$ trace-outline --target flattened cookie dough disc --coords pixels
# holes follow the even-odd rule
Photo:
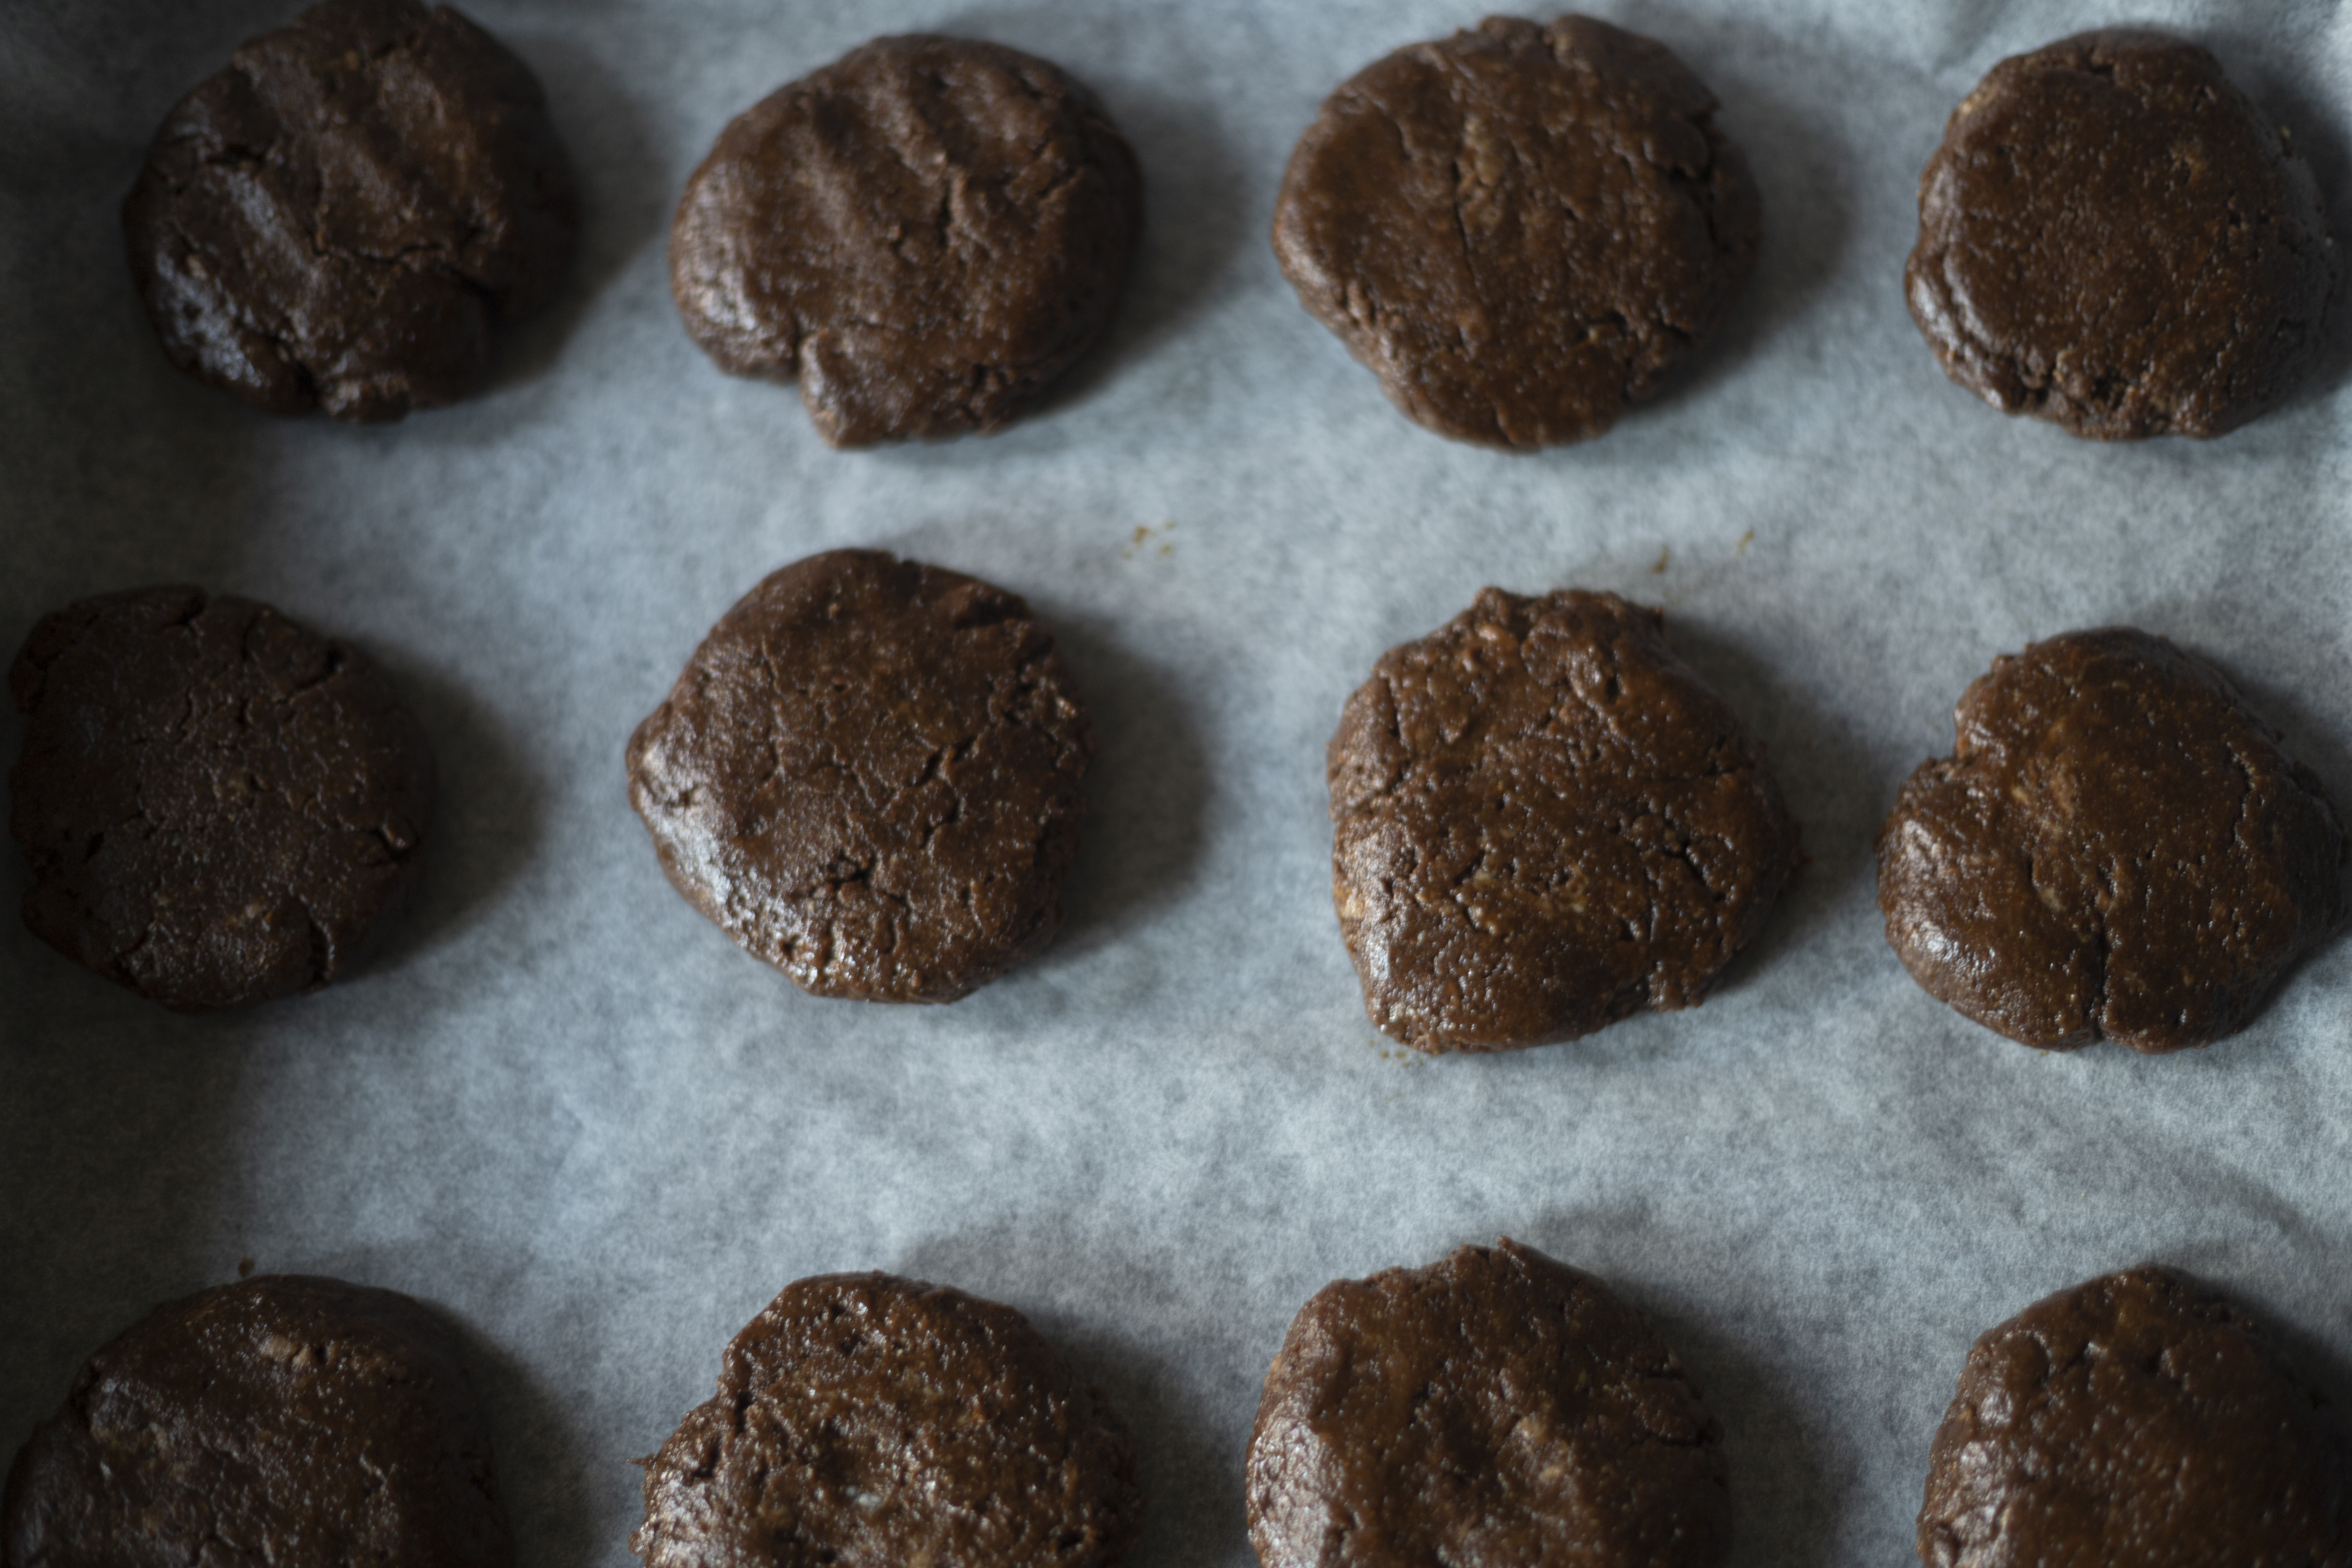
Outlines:
[[[27,721],[21,754],[10,773],[12,835],[35,875],[22,910],[33,932],[89,968],[169,1007],[194,1011],[262,1001],[327,984],[349,969],[387,906],[413,875],[435,797],[434,759],[421,730],[378,668],[353,647],[312,634],[260,603],[170,585],[82,601],[39,621],[9,669],[10,691]]]
[[[2342,1436],[2321,1414],[2323,1399],[2287,1366],[2253,1320],[2205,1288],[2163,1268],[2145,1267],[2088,1281],[2035,1304],[1977,1340],[1934,1444],[1916,1537],[1919,1560],[1929,1568],[2232,1568],[2255,1563],[2339,1568],[2352,1562],[2352,1480]]]
[[[788,1286],[726,1349],[715,1397],[693,1410],[646,1466],[646,1518],[630,1544],[649,1568],[793,1568],[823,1563],[843,1568],[1108,1568],[1135,1539],[1143,1505],[1128,1431],[1097,1390],[1082,1384],[1018,1312],[953,1289],[877,1273],[818,1276]]]
[[[1426,1268],[1391,1270],[1325,1287],[1298,1312],[1268,1373],[1248,1449],[1246,1479],[1249,1533],[1264,1568],[1707,1568],[1727,1558],[1731,1511],[1719,1430],[1676,1358],[1645,1318],[1596,1279],[1505,1238],[1494,1249],[1467,1246]]]
[[[2107,1038],[2151,1054],[2208,1044],[2245,1026],[2295,963],[2344,920],[2352,847],[2316,776],[2285,752],[2280,733],[2253,713],[2218,669],[2161,638],[2126,627],[2064,634],[2001,658],[1966,690],[1955,712],[1956,753],[1921,765],[1906,784],[1878,837],[1878,897],[1890,942],[1921,987],[1970,1018],[2027,1046],[2065,1049]]]
[[[553,291],[573,251],[577,205],[570,166],[532,74],[495,39],[457,11],[405,0],[331,0],[239,47],[228,67],[191,91],[166,116],[122,214],[133,272],[163,350],[177,368],[278,415],[322,410],[343,420],[383,421],[456,400],[485,375],[491,324],[530,310]]]
[[[450,1331],[412,1299],[391,1291],[309,1276],[259,1276],[163,1305],[98,1352],[79,1373],[64,1408],[37,1429],[11,1468],[0,1513],[0,1563],[8,1568],[268,1563],[274,1568],[509,1568],[515,1556],[486,1430]]]
[[[2281,130],[2257,111],[2203,47],[2158,33],[2119,30],[2084,34],[1999,63],[1955,111],[1921,179],[1919,236],[1905,273],[1912,315],[1950,377],[2006,413],[2030,413],[2094,439],[2219,436],[2265,411],[2309,371],[2326,344],[2323,321],[2342,271],[2313,175]]]
[[[838,447],[992,430],[1027,409],[1108,326],[1120,297],[1142,222],[1139,169],[1125,141],[1091,95],[1049,62],[996,45],[933,36],[880,38],[780,90],[732,121],[690,180],[673,223],[670,251],[672,291],[689,334],[727,372],[799,381],[804,405],[823,438]]]
[[[726,614],[697,651],[667,700],[638,727],[626,751],[631,795],[674,886],[740,945],[815,994],[882,1001],[950,1002],[1012,968],[1045,945],[1061,924],[1060,886],[1078,843],[1083,779],[1095,735],[1053,642],[1018,597],[961,574],[865,550],[811,556],[770,576]]]
[[[1567,589],[1531,599],[1487,587],[1466,612],[1428,637],[1391,649],[1349,701],[1328,752],[1335,906],[1375,1026],[1423,1052],[1514,1049],[1584,1035],[1643,1009],[1670,1010],[1702,1002],[1719,971],[1753,940],[1801,860],[1798,830],[1756,745],[1727,705],[1667,648],[1661,615],[1610,595]]]
[[[1393,53],[1357,74],[1330,97],[1293,153],[1278,197],[1273,246],[1303,304],[1377,374],[1387,395],[1413,420],[1456,440],[1531,448],[1600,436],[1717,328],[1752,272],[1760,236],[1760,201],[1739,153],[1714,124],[1714,95],[1661,43],[1572,14],[1545,26],[1507,18]]]

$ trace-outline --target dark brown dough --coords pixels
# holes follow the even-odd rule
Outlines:
[[[573,249],[577,205],[569,164],[531,73],[501,45],[458,12],[406,0],[331,0],[237,48],[229,66],[192,90],[166,116],[122,213],[133,272],[165,353],[179,369],[279,416],[320,409],[340,419],[383,422],[462,397],[485,375],[491,322],[525,312],[553,292]]]
[[[771,575],[726,614],[695,653],[667,700],[636,729],[626,751],[631,795],[675,887],[740,945],[815,994],[882,1001],[952,1002],[1024,961],[1049,942],[1063,921],[1059,888],[1076,849],[1094,731],[1051,637],[1017,596],[955,573],[869,551],[837,551],[803,560]]]
[[[63,1410],[37,1428],[12,1468],[0,1513],[0,1563],[6,1568],[218,1568],[267,1563],[271,1568],[509,1568],[515,1556],[486,1430],[450,1331],[415,1300],[394,1292],[313,1276],[259,1276],[163,1305],[97,1352],[79,1373]]]
[[[1328,751],[1336,907],[1374,1026],[1423,1052],[1506,1050],[1581,1036],[1644,1009],[1671,1010],[1701,1003],[1718,972],[1754,939],[1801,861],[1798,830],[1757,747],[1728,707],[1667,648],[1661,615],[1610,595],[1567,589],[1528,599],[1489,586],[1465,613],[1431,637],[1391,649],[1349,701]]]
[[[2288,1367],[2252,1319],[2202,1287],[2164,1268],[2144,1267],[2089,1281],[2034,1304],[1975,1342],[1934,1445],[1916,1542],[1927,1568],[2108,1568],[2127,1563],[2137,1568],[2344,1568],[2352,1563],[2352,1486],[2342,1440],[2320,1412],[2324,1400]]]
[[[2161,638],[2125,627],[2062,635],[1998,659],[1958,701],[1954,757],[1926,762],[1906,784],[1878,837],[1878,894],[1890,943],[1925,990],[1972,1019],[2027,1046],[2068,1050],[2105,1037],[2152,1054],[2208,1044],[2242,1027],[2263,1006],[2294,964],[2344,919],[2352,847],[2316,776],[2284,752],[2280,733],[2251,711],[2219,670]]]
[[[1331,95],[1294,151],[1281,188],[1273,233],[1277,260],[1305,305],[1378,374],[1388,395],[1413,420],[1453,438],[1515,448],[1571,443],[1602,434],[1717,328],[1752,272],[1760,237],[1760,201],[1739,153],[1714,124],[1714,95],[1661,43],[1572,14],[1544,26],[1507,17],[1385,56]]]
[[[1263,1568],[1706,1568],[1727,1559],[1731,1512],[1720,1431],[1675,1355],[1644,1317],[1594,1278],[1505,1238],[1494,1249],[1465,1246],[1434,1265],[1329,1284],[1300,1310],[1269,1371],[1248,1449],[1246,1479],[1249,1532]]]
[[[2219,436],[2265,411],[2309,371],[2326,343],[2322,322],[2341,271],[2312,172],[2201,47],[2159,33],[2122,30],[2087,33],[1999,63],[1955,111],[1921,179],[1919,236],[1905,273],[1911,312],[1949,376],[2005,413],[2031,413],[2092,439]]]
[[[630,1542],[649,1568],[1098,1568],[1117,1562],[1137,1534],[1143,1503],[1127,1429],[1097,1389],[1082,1384],[1018,1311],[946,1288],[877,1273],[819,1276],[790,1285],[728,1345],[714,1398],[693,1409],[646,1467],[646,1519]]]
[[[352,964],[384,909],[411,877],[434,803],[435,763],[422,731],[377,668],[352,647],[310,633],[265,605],[181,585],[142,589],[79,602],[38,622],[9,669],[10,689],[28,725],[11,775],[11,832],[35,875],[22,910],[35,934],[90,969],[169,1007],[194,1011],[267,1000],[329,984]]]
[[[818,433],[835,447],[992,430],[1029,408],[1107,327],[1119,300],[1142,222],[1139,169],[1128,145],[1091,94],[1048,62],[998,45],[932,36],[880,38],[776,92],[731,121],[689,182],[674,222],[670,252],[672,291],[689,334],[727,372],[797,381]]]

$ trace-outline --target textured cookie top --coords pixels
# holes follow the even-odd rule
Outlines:
[[[2352,1479],[2342,1438],[2319,1414],[2324,1401],[2286,1366],[2251,1319],[2208,1290],[2168,1270],[2146,1267],[2091,1280],[2039,1302],[1981,1336],[1970,1351],[1951,1405],[1934,1439],[1916,1549],[1927,1568],[2108,1568],[2122,1563],[2158,1568],[2266,1564],[2338,1568],[2352,1563]]]
[[[21,753],[10,773],[12,833],[35,876],[22,906],[27,927],[89,968],[171,1007],[202,1009],[260,1001],[328,984],[353,963],[379,913],[413,872],[435,795],[433,758],[421,730],[374,665],[348,645],[314,635],[258,603],[179,586],[148,588],[80,602],[37,623],[9,670],[10,690],[27,722]]]
[[[1374,1026],[1422,1051],[1507,1049],[1583,1035],[1643,1009],[1675,1009],[1701,1002],[1719,970],[1752,940],[1799,864],[1798,831],[1756,746],[1727,705],[1666,647],[1662,616],[1608,595],[1565,590],[1529,599],[1487,587],[1466,612],[1430,637],[1390,650],[1349,701],[1328,752],[1336,907]]]
[[[180,369],[278,415],[320,408],[340,419],[388,420],[464,395],[485,374],[490,322],[534,306],[554,289],[572,252],[577,207],[569,165],[529,69],[458,12],[403,0],[331,0],[238,48],[228,68],[196,87],[166,116],[122,213],[135,277],[165,353]]]
[[[892,1001],[952,1002],[1047,943],[1061,923],[1060,885],[1076,851],[1094,732],[1050,637],[1016,596],[961,574],[861,550],[810,557],[773,574],[728,612],[698,649],[667,700],[638,727],[627,748],[631,795],[675,887],[747,950],[816,994]]]
[[[630,1543],[650,1568],[1095,1568],[1114,1563],[1135,1537],[1143,1506],[1127,1430],[1095,1389],[1083,1384],[1017,1311],[945,1288],[870,1272],[814,1277],[788,1286],[726,1349],[715,1397],[694,1409],[646,1465],[646,1519]]]
[[[1377,374],[1391,398],[1412,419],[1455,439],[1520,448],[1571,442],[1600,435],[1720,323],[1752,270],[1760,235],[1760,203],[1743,160],[1713,122],[1714,96],[1664,46],[1588,17],[1566,15],[1548,26],[1505,18],[1387,56],[1340,86],[1297,145],[1282,184],[1273,233],[1276,258],[1306,306]]]
[[[514,1552],[483,1424],[450,1333],[415,1301],[396,1293],[320,1278],[263,1275],[163,1305],[96,1353],[79,1373],[63,1410],[39,1426],[16,1460],[0,1512],[0,1561],[8,1568],[269,1564],[273,1568],[508,1568]]]
[[[1492,1249],[1466,1246],[1434,1265],[1329,1284],[1298,1312],[1268,1373],[1245,1465],[1250,1535],[1265,1568],[1701,1568],[1725,1561],[1729,1542],[1729,1499],[1719,1431],[1677,1360],[1644,1317],[1593,1278],[1506,1239]]]
[[[2322,321],[2341,270],[2311,171],[2200,47],[2156,33],[2113,31],[2085,34],[2000,63],[1956,110],[1921,179],[1919,236],[1905,273],[1912,314],[1950,376],[2007,413],[2032,413],[2099,440],[2222,434],[2265,410],[2309,370],[2326,342]]]
[[[1923,764],[1906,784],[1878,838],[1878,893],[1890,942],[1923,988],[1969,1017],[2028,1046],[2069,1049],[2105,1037],[2149,1053],[2204,1045],[2242,1026],[2274,991],[2290,967],[2344,919],[2352,847],[2317,778],[2284,752],[2279,733],[2249,709],[2220,671],[2163,639],[2126,627],[2066,634],[2000,658],[1964,693],[1956,711],[1956,754]]]
[[[825,440],[841,447],[991,430],[1027,407],[1099,334],[1116,309],[1141,225],[1140,176],[1129,148],[1091,96],[1048,62],[994,44],[919,36],[878,39],[778,91],[733,121],[689,181],[674,222],[670,251],[672,290],[688,332],[726,371],[798,380],[808,412]]]

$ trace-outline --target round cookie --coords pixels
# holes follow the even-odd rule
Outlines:
[[[814,994],[882,1001],[952,1002],[1024,961],[1048,942],[1063,921],[1059,888],[1076,849],[1094,731],[1053,641],[1017,596],[959,574],[869,551],[837,551],[805,559],[772,574],[728,612],[698,649],[669,696],[636,730],[626,749],[631,797],[676,888],[740,945]]]
[[[1250,1538],[1265,1568],[1706,1568],[1727,1558],[1731,1511],[1720,1432],[1678,1361],[1645,1318],[1596,1279],[1505,1238],[1494,1249],[1465,1246],[1434,1265],[1329,1284],[1300,1310],[1269,1370],[1248,1448],[1245,1480]]]
[[[35,875],[22,909],[32,932],[89,968],[171,1008],[201,1010],[268,1000],[330,984],[350,968],[387,905],[412,876],[435,798],[435,763],[422,731],[376,667],[352,646],[311,634],[263,604],[183,586],[161,586],[81,601],[38,622],[9,669],[10,690],[27,721],[21,753],[10,774],[12,834]]]
[[[1999,63],[1956,110],[1921,179],[1919,235],[1904,276],[1913,317],[1950,377],[2006,413],[2032,413],[2090,439],[2219,436],[2265,411],[2306,374],[2326,346],[2325,317],[2342,269],[2311,170],[2201,47],[2156,32],[2090,32]]]
[[[1608,595],[1565,589],[1534,599],[1486,587],[1465,613],[1427,637],[1391,649],[1349,701],[1328,752],[1335,905],[1374,1026],[1422,1052],[1503,1050],[1575,1037],[1645,1009],[1670,1010],[1699,1004],[1723,967],[1752,941],[1801,862],[1799,834],[1757,746],[1727,704],[1667,648],[1661,615]]]
[[[670,248],[672,292],[689,334],[726,372],[797,381],[820,436],[836,447],[991,431],[1024,411],[1099,337],[1116,310],[1142,224],[1140,174],[1129,148],[1091,94],[1050,63],[995,44],[927,36],[880,38],[776,92],[731,121],[689,181],[674,221]]]
[[[278,415],[322,410],[342,420],[385,421],[462,397],[484,378],[492,322],[528,311],[553,291],[573,250],[577,205],[569,164],[531,73],[500,44],[459,13],[407,0],[331,0],[237,48],[229,66],[192,90],[165,117],[122,214],[132,268],[163,351],[178,369]]]
[[[80,1564],[270,1563],[273,1568],[509,1568],[515,1556],[486,1430],[450,1332],[415,1300],[394,1292],[323,1278],[262,1275],[163,1305],[98,1352],[79,1373],[64,1408],[38,1427],[16,1458],[0,1507],[0,1563],[6,1568],[69,1568]]]
[[[1308,310],[1341,338],[1409,417],[1451,438],[1507,447],[1538,447],[1600,436],[1718,327],[1752,272],[1760,236],[1760,200],[1740,153],[1714,124],[1714,95],[1661,43],[1572,14],[1543,26],[1507,17],[1385,56],[1329,97],[1293,153],[1280,191],[1272,237],[1279,264]]]
[[[2001,658],[1959,700],[1954,756],[1924,763],[1906,782],[1877,839],[1878,898],[1890,943],[1923,989],[1970,1018],[2027,1046],[2068,1050],[2105,1037],[2151,1054],[2208,1044],[2242,1027],[2263,1006],[2294,964],[2344,920],[2352,847],[2316,776],[2284,752],[2280,733],[2250,710],[2220,671],[2162,638],[2125,627],[2065,634]]]
[[[791,1284],[728,1345],[714,1397],[692,1411],[646,1465],[646,1518],[629,1543],[649,1568],[739,1568],[745,1563],[831,1563],[854,1568],[932,1563],[965,1568],[1097,1568],[1115,1563],[1136,1537],[1143,1508],[1128,1431],[1097,1390],[1082,1384],[1018,1312],[953,1289],[877,1273],[819,1276]]]
[[[1916,1551],[1927,1568],[2104,1568],[2126,1563],[2148,1568],[2266,1563],[2336,1568],[2352,1559],[2352,1478],[2342,1440],[2321,1415],[2322,1396],[2294,1375],[2253,1321],[2208,1290],[2163,1268],[2145,1267],[2092,1280],[2042,1300],[1981,1336],[1970,1350],[1954,1398],[1933,1443]]]

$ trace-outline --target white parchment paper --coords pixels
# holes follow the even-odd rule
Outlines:
[[[117,209],[165,108],[292,0],[18,2],[0,10],[0,652],[73,597],[164,579],[255,595],[380,657],[437,746],[445,794],[419,893],[364,973],[318,996],[222,1017],[174,1017],[90,977],[0,920],[0,1454],[59,1402],[80,1359],[152,1303],[258,1268],[336,1273],[421,1295],[465,1328],[528,1565],[625,1564],[643,1456],[710,1389],[723,1342],[789,1279],[872,1266],[947,1281],[1023,1308],[1108,1390],[1137,1432],[1152,1515],[1139,1564],[1248,1564],[1239,1468],[1261,1376],[1292,1312],[1319,1285],[1507,1233],[1607,1276],[1663,1322],[1727,1427],[1742,1563],[1882,1565],[1906,1559],[1929,1440],[1972,1335],[2051,1289],[2150,1257],[2189,1267],[2273,1315],[2340,1392],[2352,1340],[2352,942],[2328,947],[2242,1037],[2185,1058],[2031,1054],[1948,1013],[1909,982],[1881,937],[1869,844],[1900,779],[1950,742],[1950,704],[1995,654],[2067,628],[2126,620],[2219,659],[2352,805],[2352,400],[2338,367],[2289,407],[2224,440],[2105,448],[1991,412],[1940,375],[1899,297],[1918,174],[1951,107],[1997,58],[2118,19],[2168,25],[2205,39],[2315,162],[2339,226],[2351,223],[2352,11],[2250,0],[1594,0],[1599,13],[1667,41],[1715,87],[1764,193],[1769,237],[1751,292],[1695,374],[1597,443],[1518,458],[1451,445],[1408,424],[1289,294],[1265,239],[1283,160],[1325,92],[1383,51],[1478,18],[1433,0],[471,2],[541,77],[586,187],[583,255],[562,301],[508,336],[488,395],[384,429],[269,420],[167,368],[128,281]],[[1667,606],[1670,636],[1766,738],[1812,858],[1762,942],[1705,1007],[1510,1058],[1419,1062],[1372,1035],[1330,911],[1322,745],[1379,652],[1449,619],[1484,584],[1607,586]],[[1023,592],[1062,638],[1104,733],[1065,936],[1042,962],[949,1009],[815,1002],[740,952],[667,889],[625,800],[621,746],[716,616],[774,566],[850,542],[908,552]],[[922,28],[992,38],[1051,57],[1097,89],[1139,151],[1150,189],[1147,247],[1117,331],[1049,410],[993,438],[856,455],[825,450],[788,388],[725,379],[688,342],[667,300],[664,240],[675,193],[730,116],[876,33]],[[26,886],[15,854],[0,857],[0,903]]]

